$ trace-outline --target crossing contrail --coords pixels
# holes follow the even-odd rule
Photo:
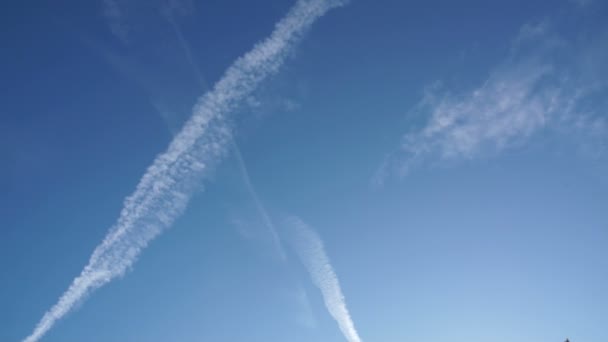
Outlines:
[[[202,96],[194,107],[192,116],[174,138],[165,152],[157,156],[140,180],[133,194],[126,198],[123,208],[117,221],[100,244],[96,247],[87,264],[55,304],[43,316],[32,332],[23,342],[37,342],[63,317],[95,290],[122,275],[131,267],[148,243],[171,225],[185,209],[199,181],[225,156],[233,138],[227,115],[238,107],[258,86],[267,77],[277,72],[292,48],[315,21],[331,9],[346,4],[345,0],[299,0],[277,24],[269,37],[255,45],[252,50],[236,60],[209,92]]]

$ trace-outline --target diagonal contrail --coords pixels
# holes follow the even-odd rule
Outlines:
[[[198,100],[191,117],[172,141],[166,151],[158,156],[142,177],[133,194],[126,199],[118,220],[101,243],[97,246],[84,269],[59,299],[44,315],[33,331],[23,342],[37,342],[53,327],[55,323],[74,308],[75,304],[83,300],[96,289],[125,273],[149,242],[172,224],[177,217],[184,211],[196,185],[224,156],[232,138],[230,127],[227,123],[227,115],[232,111],[268,76],[276,73],[295,44],[317,19],[333,8],[345,4],[344,0],[299,0],[284,18],[277,23],[271,35],[233,63],[212,89]]]
[[[205,90],[209,88],[208,83],[205,78],[199,66],[196,62],[190,45],[184,36],[182,31],[176,21],[173,14],[169,9],[163,12],[166,19],[170,25],[176,37],[177,41],[185,56],[189,64],[200,87]]]
[[[233,144],[233,148],[239,169],[247,190],[253,201],[257,211],[263,221],[263,223],[271,237],[276,250],[282,262],[287,262],[286,254],[282,243],[276,228],[265,207],[261,201],[251,181],[250,177],[238,146],[235,141]]]
[[[352,342],[362,342],[355,328],[354,323],[347,308],[345,300],[336,274],[325,251],[324,244],[316,232],[297,217],[291,217],[285,220],[290,232],[290,240],[302,262],[310,274],[313,282],[321,291],[327,309],[331,315],[337,322],[339,327],[347,341]]]

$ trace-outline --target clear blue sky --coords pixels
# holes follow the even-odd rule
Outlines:
[[[564,342],[603,342],[608,340],[608,63],[608,3],[600,0],[520,1],[448,1],[354,0],[321,16],[286,53],[279,70],[254,86],[224,114],[236,144],[219,142],[224,154],[213,158],[202,179],[182,185],[193,195],[185,211],[144,248],[126,272],[80,300],[40,340],[45,342],[202,341],[225,342],[346,341],[318,283],[290,229],[296,216],[322,239],[358,334],[365,342]],[[179,133],[200,96],[212,90],[233,62],[269,35],[296,0],[128,0],[69,1],[3,4],[0,14],[2,49],[0,60],[0,342],[23,341],[79,274],[122,212],[125,198],[132,194],[145,171]],[[148,229],[144,220],[133,227],[135,236]],[[164,202],[151,208],[151,215],[168,210]],[[216,140],[203,134],[195,144]]]

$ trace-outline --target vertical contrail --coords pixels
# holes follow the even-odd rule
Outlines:
[[[96,289],[125,273],[150,241],[171,225],[185,209],[193,192],[194,187],[225,154],[232,138],[232,133],[226,117],[270,75],[276,73],[295,44],[317,19],[333,8],[345,4],[340,0],[299,0],[284,18],[277,23],[271,35],[233,63],[212,89],[198,100],[191,117],[171,142],[167,150],[158,156],[142,177],[133,194],[127,198],[117,221],[102,242],[93,252],[88,263],[55,304],[44,315],[33,331],[23,342],[35,342],[41,339],[54,325],[60,319],[73,309],[74,305],[83,300]]]
[[[347,341],[352,342],[361,342],[349,312],[336,274],[325,251],[324,245],[318,234],[297,217],[290,217],[285,221],[290,231],[290,240],[302,262],[310,274],[313,282],[321,291],[327,309],[332,316],[337,322],[339,327]]]

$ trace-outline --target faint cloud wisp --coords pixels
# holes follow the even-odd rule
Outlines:
[[[606,132],[607,122],[601,111],[605,110],[605,99],[608,94],[606,80],[603,76],[586,73],[583,66],[589,67],[589,62],[582,60],[590,55],[606,55],[608,47],[600,37],[589,41],[579,42],[568,41],[555,33],[551,22],[544,21],[535,25],[524,25],[513,41],[509,55],[501,64],[493,69],[482,85],[469,91],[455,92],[448,90],[439,82],[427,87],[421,100],[416,107],[416,111],[428,113],[428,120],[424,126],[406,133],[397,151],[388,155],[372,179],[373,186],[381,186],[387,177],[394,175],[403,177],[415,166],[431,159],[444,160],[470,159],[479,156],[498,153],[506,149],[522,145],[534,134],[546,130],[589,138],[596,138]],[[599,63],[594,60],[596,70],[602,70]],[[591,100],[595,103],[594,108],[588,105]]]
[[[128,38],[129,34],[129,29],[124,20],[124,14],[123,10],[117,1],[118,0],[103,0],[103,14],[107,21],[108,26],[112,34],[118,38],[123,44],[127,44],[129,40]]]

